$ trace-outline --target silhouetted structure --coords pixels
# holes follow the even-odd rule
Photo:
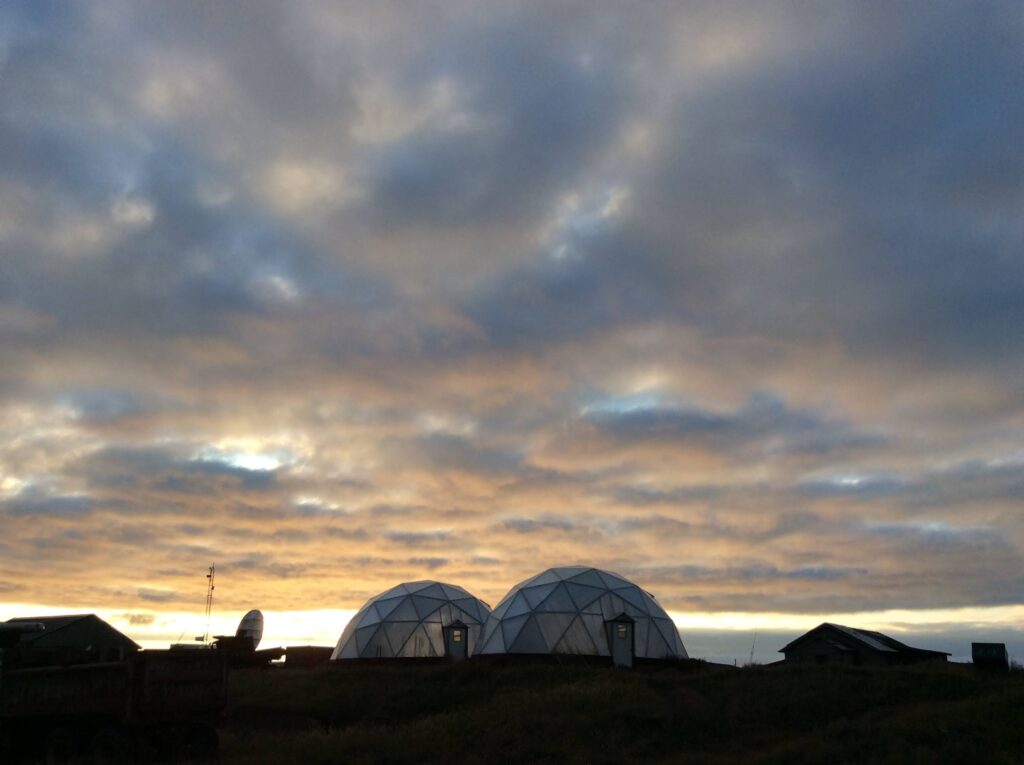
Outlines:
[[[31,623],[41,625],[44,630],[22,632],[12,649],[18,654],[23,665],[40,664],[64,664],[115,661],[122,661],[142,648],[125,635],[94,614],[77,614],[73,615],[20,617],[8,620],[7,624],[20,623]]]
[[[289,669],[314,667],[323,665],[329,662],[334,648],[321,646],[288,646],[285,650],[285,658],[284,667]]]
[[[982,643],[972,642],[972,661],[977,668],[997,672],[1009,672],[1009,658],[1005,643]]]
[[[934,661],[946,662],[949,653],[911,647],[882,633],[829,623],[823,623],[793,641],[781,649],[787,664],[818,665],[830,664],[859,665],[895,665]]]
[[[261,611],[255,609],[245,613],[234,636],[215,636],[213,645],[217,650],[227,653],[230,667],[253,667],[264,666],[283,657],[285,653],[285,648],[277,648],[256,650],[262,638],[264,626],[264,619]]]
[[[97,762],[151,761],[156,755],[203,759],[217,749],[217,735],[213,725],[226,704],[226,661],[216,651],[140,651],[134,643],[92,614],[15,620],[0,624],[0,761],[29,761],[70,762],[87,755]]]

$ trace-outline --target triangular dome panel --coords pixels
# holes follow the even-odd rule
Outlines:
[[[534,586],[546,584],[553,584],[562,580],[556,570],[552,569],[544,572],[526,581],[522,586]]]
[[[564,583],[560,583],[552,590],[546,598],[537,605],[535,610],[559,613],[574,613],[578,610],[569,594]]]
[[[544,639],[545,647],[547,652],[554,652],[559,643],[575,618],[572,613],[553,613],[545,615],[547,617],[536,621]]]
[[[569,593],[578,609],[585,609],[604,594],[604,589],[578,583],[574,581],[567,581],[565,584],[566,589]]]
[[[420,594],[410,595],[410,600],[415,610],[416,615],[419,620],[425,619],[436,613],[447,605],[449,601],[431,597],[425,597]]]
[[[600,655],[601,653],[597,648],[587,628],[582,616],[576,616],[572,621],[562,636],[560,644],[556,648],[557,653],[563,653],[581,655]]]
[[[542,585],[526,587],[521,591],[528,602],[531,608],[535,608],[558,586],[556,582]]]
[[[377,612],[381,619],[386,619],[390,617],[392,611],[404,602],[407,595],[402,595],[398,596],[394,596],[372,602],[372,606]]]
[[[528,613],[517,617],[507,618],[501,621],[500,628],[503,638],[504,645],[510,645],[514,642],[522,628],[530,616]]]
[[[511,644],[511,653],[549,653],[544,637],[539,628],[535,617],[531,615],[526,618],[526,622],[520,630]]]

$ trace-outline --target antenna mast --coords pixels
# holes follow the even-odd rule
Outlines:
[[[208,641],[211,615],[213,599],[213,595],[215,587],[214,583],[215,573],[215,565],[211,564],[206,577],[208,580],[205,611],[206,623],[205,631],[202,640],[205,645]]]
[[[757,632],[755,629],[752,644],[750,654],[749,665],[753,665],[755,648],[756,644]]]

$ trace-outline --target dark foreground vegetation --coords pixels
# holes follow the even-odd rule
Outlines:
[[[987,676],[966,665],[882,669],[838,668],[639,668],[629,672],[602,666],[472,665],[455,666],[369,666],[307,670],[249,670],[232,673],[228,717],[221,734],[221,763],[670,763],[1020,763],[1024,762],[1024,672]]]

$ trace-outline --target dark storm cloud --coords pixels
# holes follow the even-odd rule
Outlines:
[[[429,557],[425,558],[409,558],[408,563],[416,566],[420,566],[432,571],[436,569],[441,568],[449,564],[449,560],[444,558],[434,557]]]
[[[1014,548],[998,530],[989,528],[960,528],[938,524],[879,523],[867,525],[867,533],[895,539],[909,547],[922,548],[942,553],[946,552],[968,550],[982,553],[986,551],[996,551],[1013,552]]]
[[[252,572],[262,576],[283,577],[303,576],[317,567],[306,563],[284,562],[269,554],[253,553],[243,557],[227,560],[221,566],[222,573],[226,573],[236,570],[240,572]]]
[[[382,518],[421,515],[427,513],[429,509],[423,506],[390,504],[381,504],[372,506],[368,509],[368,513],[373,516]]]
[[[413,223],[478,225],[496,217],[516,219],[526,211],[537,212],[554,191],[565,188],[587,165],[593,154],[605,145],[627,113],[629,90],[625,87],[622,51],[607,55],[617,41],[610,31],[584,18],[574,18],[575,31],[566,23],[551,27],[525,15],[500,13],[483,21],[473,12],[469,26],[456,26],[425,53],[411,61],[400,85],[411,101],[419,92],[444,81],[453,89],[457,116],[453,124],[429,124],[411,135],[375,150],[367,160],[366,171],[369,188],[368,210],[392,226]]]
[[[147,588],[140,588],[136,594],[140,599],[145,601],[162,603],[175,601],[179,599],[179,594],[173,591],[154,590]]]
[[[577,525],[567,519],[553,518],[530,519],[526,518],[513,518],[503,521],[502,527],[518,534],[541,534],[553,531],[571,532],[577,530]]]
[[[203,150],[199,136],[182,136],[135,111],[129,95],[139,84],[95,46],[102,31],[65,36],[65,25],[55,23],[30,36],[32,47],[12,49],[4,68],[9,103],[36,104],[34,108],[8,109],[0,121],[0,163],[9,182],[47,192],[49,205],[32,207],[34,230],[59,232],[80,217],[92,232],[103,230],[106,247],[95,254],[88,237],[62,243],[60,252],[47,251],[29,238],[16,241],[3,265],[0,296],[59,320],[65,332],[78,335],[90,330],[99,335],[147,335],[154,341],[164,334],[202,334],[223,332],[232,316],[276,316],[289,311],[290,293],[365,306],[364,295],[384,296],[384,284],[372,284],[355,269],[324,264],[324,254],[311,252],[303,239],[271,219],[250,195],[238,195],[232,170]],[[246,93],[273,94],[274,78],[251,78],[266,66],[241,65],[240,57],[266,61],[268,57],[240,54],[234,75],[252,86]],[[93,113],[84,125],[72,119],[45,119],[47,107],[58,113],[78,108],[120,113],[120,121],[101,125]],[[206,34],[226,33],[236,42],[244,39],[226,17],[215,20],[203,13]],[[228,201],[211,204],[203,199],[202,189],[208,185],[229,190]],[[67,24],[89,29],[88,13],[83,8],[60,13],[76,17]],[[281,46],[273,69],[281,73],[295,52]],[[84,70],[109,79],[110,89],[98,92]],[[285,77],[292,84],[279,98],[295,97],[297,78]],[[94,100],[79,103],[67,93],[89,94]]]
[[[994,463],[988,461],[972,460],[942,471],[933,471],[922,477],[911,493],[912,500],[922,505],[950,505],[976,500],[992,500],[1014,504],[1024,498],[1024,462]]]
[[[277,479],[277,471],[249,469],[215,458],[190,458],[183,447],[162,449],[110,447],[89,455],[78,464],[78,471],[96,486],[112,488],[151,487],[164,491],[187,494],[206,493],[217,490],[224,478],[236,487],[254,491],[264,491],[272,489]]]
[[[858,353],[906,353],[941,364],[963,357],[995,363],[1016,348],[1024,287],[1024,265],[1011,255],[1022,243],[1007,200],[1024,199],[1024,178],[1011,126],[1024,122],[1024,91],[1016,86],[1023,57],[995,8],[944,8],[919,25],[917,17],[875,8],[850,12],[849,27],[825,30],[821,47],[812,44],[779,66],[686,93],[664,128],[657,172],[636,186],[634,213],[599,235],[580,236],[572,248],[583,256],[568,262],[544,262],[506,274],[468,307],[495,342],[540,344],[588,334],[611,324],[670,317],[720,332],[763,332],[802,339],[835,332]],[[876,23],[894,24],[900,33],[880,40],[872,34]]]
[[[726,487],[712,486],[678,487],[664,489],[626,485],[613,487],[610,491],[610,495],[619,503],[635,507],[640,507],[649,505],[676,504],[713,499],[723,494],[727,491]]]
[[[67,396],[69,404],[80,418],[86,421],[101,422],[107,420],[115,420],[141,412],[143,407],[139,399],[130,392],[113,390],[92,390],[73,393]]]
[[[1015,503],[1024,498],[1024,462],[993,462],[981,460],[971,460],[942,469],[928,471],[915,475],[866,475],[842,476],[834,479],[803,482],[796,487],[797,493],[811,497],[838,497],[867,502],[888,498],[899,501],[910,507],[952,507],[978,501],[989,501]]]
[[[883,435],[859,432],[844,420],[824,417],[814,412],[792,409],[778,396],[764,392],[756,392],[742,407],[731,413],[694,408],[644,407],[587,413],[586,419],[607,435],[627,441],[695,442],[706,443],[727,452],[739,452],[752,445],[758,445],[766,452],[802,452],[823,454],[835,451],[861,449],[882,444],[886,440]]]
[[[357,529],[351,530],[331,526],[323,530],[323,533],[330,537],[354,541],[363,541],[369,538],[369,534],[363,529]]]
[[[868,476],[851,479],[827,480],[816,480],[803,482],[796,487],[797,492],[812,497],[847,497],[871,500],[900,494],[906,487],[906,482],[898,476]]]
[[[417,438],[414,442],[403,445],[396,445],[400,449],[408,452],[412,461],[421,463],[432,468],[470,471],[488,474],[511,474],[524,466],[522,456],[516,452],[487,447],[473,439],[446,433],[436,433]]]
[[[81,533],[74,530],[69,530],[57,536],[39,538],[34,538],[26,541],[38,551],[42,551],[44,554],[49,551],[54,551],[54,554],[73,554],[84,537]]]
[[[499,347],[534,347],[563,342],[605,332],[614,326],[659,318],[681,319],[686,308],[675,300],[676,274],[650,254],[643,239],[633,239],[621,232],[599,230],[571,236],[571,247],[584,253],[584,257],[567,259],[544,259],[494,278],[467,301],[466,310],[487,334],[489,342]]]
[[[259,470],[249,469],[217,461],[193,460],[181,466],[187,475],[183,476],[173,476],[165,480],[164,486],[168,487],[168,482],[174,483],[177,491],[209,490],[203,481],[201,486],[192,485],[188,476],[196,476],[227,477],[238,480],[243,488],[253,490],[270,489],[276,480],[276,473],[271,470]]]
[[[862,576],[868,573],[867,568],[853,568],[820,566],[781,570],[773,565],[761,563],[738,567],[712,568],[688,565],[668,568],[642,569],[642,579],[653,583],[673,580],[734,582],[739,583],[754,583],[778,580],[803,580],[821,582],[828,582]]]
[[[1024,122],[1024,92],[1020,87],[1020,14],[1007,3],[978,6],[946,5],[922,16],[903,7],[868,5],[846,12],[822,9],[808,17],[849,23],[823,26],[820,37],[769,67],[680,100],[661,152],[666,161],[642,201],[654,228],[677,238],[678,268],[712,300],[700,300],[702,320],[726,328],[805,338],[830,329],[859,354],[896,353],[941,363],[969,358],[976,364],[1019,360],[1019,325],[1024,265],[1009,253],[1020,247],[1022,234],[1009,212],[1024,190],[1014,128]],[[877,36],[878,25],[886,25],[891,35]]]
[[[32,487],[0,503],[0,509],[6,514],[14,517],[41,518],[51,517],[58,518],[78,518],[99,510],[111,510],[117,512],[131,512],[134,508],[133,503],[115,498],[106,498],[100,499],[86,494],[64,495],[55,495]]]
[[[5,502],[1,506],[6,514],[14,516],[29,516],[33,517],[56,516],[77,516],[89,513],[96,507],[95,499],[86,495],[49,496],[32,490],[18,495],[12,499]]]
[[[388,540],[404,546],[415,547],[446,545],[453,543],[453,536],[450,532],[444,531],[420,532],[410,532],[397,531],[386,534]]]

